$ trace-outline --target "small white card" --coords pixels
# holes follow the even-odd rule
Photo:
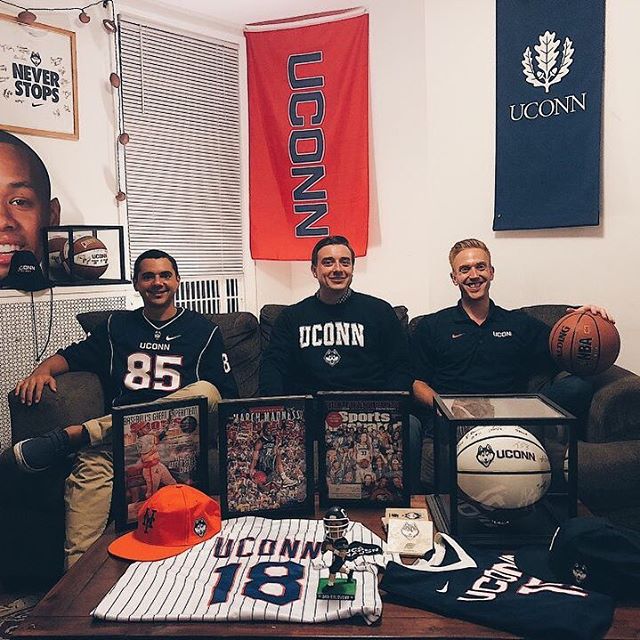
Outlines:
[[[384,530],[387,531],[389,519],[404,519],[414,521],[430,521],[430,515],[428,509],[424,508],[387,508],[385,511],[385,516],[381,519]]]
[[[387,545],[386,550],[391,553],[397,553],[404,555],[418,557],[423,555],[433,548],[433,524],[430,520],[420,519],[388,518],[387,539]]]

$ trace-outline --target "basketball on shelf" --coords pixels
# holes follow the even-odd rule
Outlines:
[[[616,361],[620,348],[620,336],[614,324],[601,316],[585,312],[573,312],[564,316],[553,326],[549,338],[549,346],[552,357],[562,369],[577,375],[594,375],[607,369]]]
[[[64,274],[62,254],[64,246],[67,241],[64,236],[55,236],[48,239],[48,261],[50,274],[55,276],[57,275]]]
[[[457,446],[457,460],[458,486],[466,498],[486,511],[500,512],[500,520],[508,521],[520,515],[518,511],[526,510],[540,500],[545,494],[551,484],[551,472],[549,459],[546,451],[538,439],[524,428],[514,425],[474,427],[460,439]]]
[[[73,246],[73,270],[71,270],[69,263],[69,251],[68,242],[65,242],[62,255],[62,262],[66,271],[71,274],[81,279],[90,280],[98,279],[108,268],[108,252],[106,246],[97,238],[93,236],[84,236],[74,240]]]

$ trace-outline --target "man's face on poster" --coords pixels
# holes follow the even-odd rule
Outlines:
[[[7,143],[0,143],[0,280],[4,279],[8,273],[13,254],[20,250],[31,250],[38,259],[42,259],[42,246],[41,229],[46,226],[59,224],[60,207],[57,199],[48,200],[45,186],[35,171],[27,150]]]

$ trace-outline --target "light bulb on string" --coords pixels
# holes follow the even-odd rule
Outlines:
[[[17,19],[19,23],[27,25],[32,25],[37,19],[36,15],[27,9],[25,9],[18,14]]]
[[[109,81],[112,87],[117,88],[119,88],[121,84],[121,80],[119,75],[114,72],[112,72],[109,77]]]
[[[89,23],[91,19],[90,15],[86,13],[83,9],[79,15],[79,19],[81,23],[85,24]]]
[[[118,192],[115,197],[115,198],[118,202],[122,202],[126,200],[126,194],[122,191],[118,191]]]

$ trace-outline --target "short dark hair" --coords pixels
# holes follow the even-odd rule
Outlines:
[[[133,281],[136,282],[140,271],[140,266],[143,260],[148,259],[160,259],[165,258],[170,261],[177,277],[180,277],[176,260],[169,254],[161,250],[151,249],[143,252],[135,259],[133,274]]]
[[[26,154],[31,169],[33,174],[36,190],[42,199],[44,205],[48,205],[51,199],[51,183],[49,174],[41,158],[29,145],[19,138],[11,134],[4,130],[0,130],[0,143],[8,144],[17,148]]]
[[[348,240],[345,236],[338,235],[328,236],[317,242],[312,251],[311,258],[311,262],[313,266],[317,265],[319,251],[325,246],[334,245],[342,245],[349,248],[351,255],[352,263],[355,263],[355,253]]]

